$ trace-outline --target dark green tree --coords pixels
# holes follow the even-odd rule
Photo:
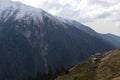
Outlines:
[[[59,71],[60,75],[64,73],[65,72],[65,68],[63,64],[62,64],[59,69]]]
[[[53,72],[50,64],[48,67],[47,78],[48,80],[52,80],[53,78]]]
[[[43,75],[39,72],[37,72],[35,79],[36,80],[43,80]]]

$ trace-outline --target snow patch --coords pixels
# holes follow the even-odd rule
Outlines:
[[[44,11],[38,8],[36,8],[29,6],[28,6],[22,3],[17,1],[18,2],[14,1],[16,2],[13,2],[9,0],[0,0],[0,16],[2,12],[7,9],[8,10],[7,13],[8,11],[12,13],[10,14],[14,13],[15,10],[18,10],[18,12],[16,16],[16,21],[17,19],[21,19],[26,15],[30,15],[32,17],[39,17],[39,20],[43,21],[42,20],[42,11]],[[8,18],[10,18],[6,15],[8,14],[4,15]],[[10,16],[10,15],[9,14],[9,16]]]

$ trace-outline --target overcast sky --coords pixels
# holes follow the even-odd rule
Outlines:
[[[84,24],[89,26],[98,32],[103,33],[112,33],[118,35],[120,35],[120,0],[13,0],[15,1],[19,1],[24,3],[35,7],[40,8],[56,16],[65,17],[63,18],[73,19],[78,21]]]

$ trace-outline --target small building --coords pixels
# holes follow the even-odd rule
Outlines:
[[[98,53],[97,52],[94,56],[93,54],[92,61],[93,63],[97,63],[101,62],[102,54]]]

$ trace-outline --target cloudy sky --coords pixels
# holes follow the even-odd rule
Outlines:
[[[120,0],[12,0],[15,1],[19,1],[32,6],[39,8],[41,8],[46,11],[56,16],[65,17],[63,18],[73,19],[78,21],[84,24],[89,26],[98,32],[103,33],[112,33],[118,35],[120,35]]]

